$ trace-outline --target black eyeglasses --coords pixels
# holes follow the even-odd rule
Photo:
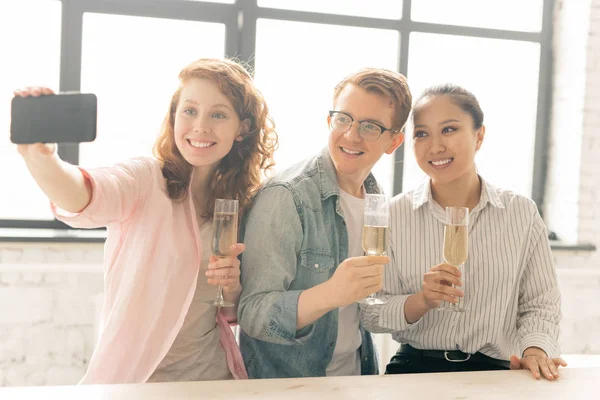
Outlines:
[[[359,125],[358,132],[363,139],[367,141],[376,141],[384,132],[389,130],[393,133],[397,133],[399,131],[387,128],[377,123],[367,120],[363,120],[361,121],[357,121]],[[351,127],[354,121],[354,118],[348,114],[340,111],[329,111],[330,121],[330,128],[336,132],[340,133],[343,132],[347,132]]]

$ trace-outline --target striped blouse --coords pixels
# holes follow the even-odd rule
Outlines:
[[[560,294],[545,226],[533,201],[510,191],[496,188],[481,179],[482,187],[479,204],[470,212],[468,259],[463,268],[464,313],[431,311],[414,323],[408,325],[404,312],[404,303],[410,295],[420,291],[424,275],[431,267],[443,262],[443,240],[445,211],[432,199],[429,180],[413,191],[396,196],[392,201],[390,228],[392,261],[386,266],[383,296],[389,299],[386,305],[361,306],[361,318],[366,329],[376,333],[391,333],[394,340],[421,349],[451,350],[458,349],[468,353],[480,352],[493,358],[507,360],[514,354],[520,356],[525,349],[532,346],[542,348],[551,358],[559,355]]]

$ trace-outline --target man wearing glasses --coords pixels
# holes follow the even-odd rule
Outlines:
[[[241,329],[240,345],[249,376],[255,378],[358,375],[379,373],[371,336],[361,326],[357,302],[382,288],[383,265],[389,261],[387,256],[363,256],[361,241],[365,193],[379,193],[379,187],[370,171],[384,153],[391,154],[402,144],[404,137],[402,130],[409,115],[412,99],[405,77],[395,72],[379,69],[364,69],[347,77],[335,87],[332,109],[328,115],[329,135],[328,146],[320,154],[286,170],[268,182],[258,194],[246,220],[244,234],[245,251],[242,256],[242,292],[238,313]]]

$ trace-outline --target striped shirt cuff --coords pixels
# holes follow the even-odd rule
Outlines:
[[[412,329],[419,324],[422,318],[415,322],[410,324],[407,322],[404,309],[406,300],[412,295],[402,295],[400,296],[392,296],[388,298],[388,303],[381,306],[379,314],[379,323],[380,327],[396,331],[403,331]]]
[[[521,338],[521,357],[526,349],[530,347],[537,347],[545,351],[549,358],[554,358],[560,356],[560,349],[557,341],[552,338],[546,334],[542,333],[530,333]]]

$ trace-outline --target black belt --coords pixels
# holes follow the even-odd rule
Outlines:
[[[457,362],[455,363],[469,362],[496,365],[508,369],[510,369],[510,361],[501,360],[490,357],[478,352],[473,354],[465,353],[458,350],[451,350],[447,351],[441,350],[423,350],[417,349],[407,344],[401,344],[397,354],[416,355],[427,358],[443,359],[449,362]]]

